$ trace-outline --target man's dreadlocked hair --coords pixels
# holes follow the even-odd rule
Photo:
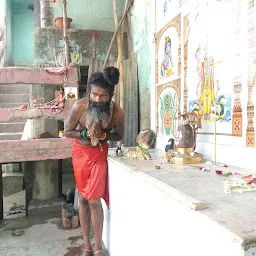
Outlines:
[[[118,69],[114,67],[107,67],[102,71],[104,72],[99,72],[92,74],[89,80],[88,86],[87,89],[87,97],[90,98],[91,86],[91,85],[95,85],[100,87],[104,89],[108,89],[111,98],[113,97],[115,85],[118,84],[120,74]]]

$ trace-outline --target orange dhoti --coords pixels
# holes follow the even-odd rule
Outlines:
[[[82,196],[87,200],[93,200],[101,198],[105,200],[106,204],[109,205],[109,200],[108,177],[108,166],[107,162],[108,148],[108,144],[102,145],[102,150],[100,146],[96,147],[88,147],[80,144],[77,140],[72,140],[72,161],[76,183],[76,186],[81,196]]]

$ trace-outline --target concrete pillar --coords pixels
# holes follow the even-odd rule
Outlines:
[[[51,0],[40,0],[41,10],[41,27],[43,28],[51,26],[52,22],[52,11]]]
[[[58,162],[54,160],[48,160],[44,161],[40,161],[36,162],[33,189],[33,200],[45,200],[55,198],[59,197],[58,196],[58,178],[57,174],[58,168]]]
[[[44,161],[38,161],[29,167],[29,165],[26,165],[26,176],[33,176],[33,180],[28,177],[25,178],[26,182],[26,186],[29,187],[30,194],[28,197],[28,201],[35,200],[45,200],[58,197],[58,160],[48,160]],[[36,119],[32,121],[32,137],[39,137],[42,133],[48,132],[54,137],[58,137],[58,120],[40,119]],[[31,95],[30,102],[34,101],[32,100],[42,98],[43,103],[49,102],[55,98],[55,91],[59,88],[54,86],[40,85],[31,85]],[[29,168],[33,169],[30,174]],[[31,184],[27,184],[28,181]]]
[[[38,28],[42,27],[41,26],[41,17],[40,4],[40,0],[34,0],[34,19],[35,29]]]

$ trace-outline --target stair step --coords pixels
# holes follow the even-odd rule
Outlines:
[[[30,92],[30,84],[0,84],[0,94],[29,94]]]
[[[0,140],[20,140],[22,136],[22,132],[18,133],[0,133]]]
[[[0,103],[0,108],[17,108],[21,106],[22,105],[24,105],[24,103]],[[25,105],[27,105],[26,103]]]
[[[22,102],[23,104],[25,103],[29,103],[29,94],[17,94],[19,95],[13,94],[0,94],[0,102],[3,103],[18,103]]]
[[[10,123],[6,122],[4,123],[0,122],[0,134],[3,133],[18,133],[23,132],[24,128],[26,122],[8,122]]]

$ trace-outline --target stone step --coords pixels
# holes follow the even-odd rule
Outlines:
[[[0,94],[29,94],[30,92],[30,85],[28,84],[0,84]]]
[[[0,102],[3,103],[21,103],[19,102],[25,103],[29,103],[29,94],[17,94],[19,95],[13,94],[0,94]]]
[[[23,132],[24,127],[26,122],[0,122],[0,134],[3,133],[18,133]]]
[[[20,140],[22,136],[22,132],[18,133],[0,133],[0,140]]]
[[[24,104],[25,103],[1,103],[0,101],[0,108],[17,108]]]

